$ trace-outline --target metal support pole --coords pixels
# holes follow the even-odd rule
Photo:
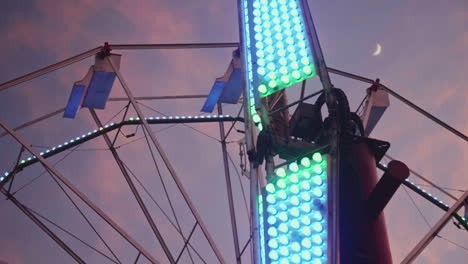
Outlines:
[[[193,43],[171,44],[110,44],[110,47],[114,50],[138,50],[157,49],[155,50],[162,49],[193,49],[216,48],[230,48],[230,47],[234,48],[239,46],[239,43],[235,42],[231,42],[227,43]]]
[[[0,191],[17,207],[28,217],[51,238],[64,250],[78,263],[83,264],[87,263],[84,261],[70,248],[53,232],[39,219],[32,213],[21,203],[12,195],[7,194],[5,190]]]
[[[4,83],[0,84],[0,92],[9,88],[27,81],[40,76],[46,74],[64,67],[92,56],[98,53],[102,50],[102,46],[100,46],[82,53],[67,59],[61,61],[30,73]]]
[[[82,60],[92,56],[102,51],[103,46],[100,46],[95,48],[72,57],[53,64],[17,78],[4,83],[0,84],[0,92],[14,86],[32,79],[64,67]],[[116,44],[110,45],[112,49],[117,50],[133,50],[156,49],[190,49],[213,48],[221,48],[238,47],[240,43],[233,42],[228,43],[197,43],[175,44]]]
[[[402,264],[408,264],[413,262],[417,256],[419,256],[429,243],[437,236],[440,231],[446,224],[451,218],[453,214],[457,211],[463,206],[464,202],[468,197],[468,191],[466,191],[456,202],[444,215],[431,229],[401,263]]]
[[[169,171],[178,188],[185,200],[192,213],[199,224],[201,229],[208,241],[216,256],[221,263],[225,263],[224,258],[223,258],[212,237],[208,231],[201,217],[190,198],[184,187],[182,183],[178,177],[175,170],[169,160],[162,147],[151,129],[140,108],[132,94],[123,77],[118,69],[113,65],[112,61],[107,58],[109,63],[112,67],[116,74],[127,96],[142,122],[143,126],[160,155],[165,165]]]
[[[385,90],[394,97],[413,109],[449,131],[455,135],[468,142],[468,137],[461,132],[450,126],[446,123],[414,104],[399,94],[384,85],[380,84],[379,87]],[[364,77],[349,73],[335,69],[331,68],[327,68],[328,71],[335,74],[349,78],[361,81],[366,83],[373,84],[374,80]]]
[[[49,170],[77,196],[105,221],[116,231],[145,256],[151,263],[156,264],[160,263],[148,252],[122,228],[115,222],[103,211],[96,205],[83,193],[71,182],[64,176],[48,161],[44,158],[36,151],[22,138],[7,125],[2,121],[0,119],[0,126],[4,128],[14,139],[28,150],[32,155],[36,156],[40,163]]]
[[[140,207],[143,212],[145,217],[158,240],[160,244],[170,263],[176,263],[171,253],[153,219],[145,204],[133,182],[125,167],[116,150],[113,146],[111,140],[107,134],[103,134],[104,139],[116,162],[132,192]],[[89,109],[92,116],[98,127],[103,127],[103,125],[99,119],[94,109]]]
[[[328,263],[333,264],[340,264],[340,232],[339,228],[340,212],[339,198],[340,174],[340,117],[336,107],[338,103],[332,92],[333,86],[330,79],[327,68],[318,37],[307,0],[300,0],[308,31],[308,37],[312,47],[314,63],[316,65],[317,73],[322,83],[328,109],[329,115],[336,117],[331,119],[331,127],[329,132],[330,142],[330,165],[329,190],[330,196],[328,201],[329,207],[328,214],[329,230]]]
[[[234,203],[233,201],[233,197],[231,181],[229,167],[227,152],[226,139],[224,127],[224,122],[219,122],[220,135],[223,159],[224,169],[225,174],[226,184],[230,214],[231,222],[231,226],[235,251],[236,263],[240,264],[241,260],[238,235]],[[218,103],[218,116],[223,114],[221,103]]]
[[[258,201],[258,197],[259,191],[258,186],[259,170],[257,161],[249,159],[250,189],[250,221],[251,243],[252,248],[251,263],[253,264],[257,264],[261,263],[261,257],[259,243],[260,241],[259,236]],[[255,152],[255,138],[254,125],[251,118],[250,113],[249,101],[251,100],[249,93],[249,86],[247,82],[247,74],[246,69],[242,66],[243,82],[243,94],[245,135],[245,139],[247,151],[246,155],[250,156],[249,154]],[[242,0],[237,0],[237,9],[239,21],[239,43],[244,44],[243,35],[243,26],[245,23],[242,13],[243,8],[244,8]],[[246,48],[244,45],[240,45],[242,65],[246,65],[247,58],[245,56],[246,52]]]

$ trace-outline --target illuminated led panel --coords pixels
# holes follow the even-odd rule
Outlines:
[[[243,17],[244,29],[243,36],[246,53],[246,66],[248,82],[253,88],[257,90],[260,97],[264,97],[311,77],[316,74],[303,16],[300,4],[298,0],[244,0],[243,5]]]
[[[327,196],[327,160],[318,152],[302,158],[296,162],[292,162],[285,168],[278,168],[263,190],[263,204],[260,215],[261,220],[260,229],[264,231],[261,237],[261,247],[264,263],[273,264],[280,264],[284,263],[293,264],[305,263],[316,264],[327,264],[327,222],[326,218]]]

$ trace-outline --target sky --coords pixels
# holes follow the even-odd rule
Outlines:
[[[308,0],[328,66],[372,78],[380,78],[384,84],[463,133],[468,135],[468,91],[465,86],[468,81],[468,3],[464,0],[445,2],[433,0],[390,1],[374,0]],[[144,1],[140,0],[63,1],[51,0],[3,0],[0,12],[0,83],[4,82],[103,44],[160,43],[238,42],[236,1],[206,0],[193,1],[173,0]],[[234,257],[220,144],[200,132],[219,139],[219,129],[216,123],[190,126],[153,126],[154,130],[189,194],[228,263],[234,263]],[[391,104],[371,136],[391,143],[389,154],[441,186],[461,190],[468,189],[468,146],[465,142],[391,97]],[[223,75],[231,58],[232,47],[226,49],[163,51],[115,51],[122,55],[121,71],[135,96],[152,96],[208,93],[215,78]],[[162,252],[111,155],[105,148],[105,142],[100,138],[83,144],[79,149],[50,159],[56,167],[162,262],[166,264]],[[0,92],[0,119],[13,127],[65,106],[73,83],[83,78],[93,60],[87,59],[71,66]],[[73,263],[72,259],[6,199],[0,201],[0,260],[15,264],[32,263]],[[394,263],[399,263],[444,213],[405,188],[400,188],[385,210],[387,224]],[[16,198],[109,255],[105,248],[49,175],[45,175],[16,193]],[[18,132],[39,152],[96,128],[91,117],[84,108],[73,121],[56,116]],[[141,127],[133,138],[118,137],[120,157],[139,178],[165,211],[170,214],[170,208],[145,140],[131,141],[142,136]],[[248,239],[248,222],[241,187],[248,188],[248,180],[243,176],[238,177],[234,169],[239,167],[239,151],[237,142],[243,134],[233,133],[227,147],[236,167],[230,166],[241,248]],[[437,237],[414,263],[465,263],[468,251]],[[132,263],[138,253],[82,203],[72,196],[124,263]],[[192,99],[179,101],[143,101],[141,107],[146,115],[157,115],[151,108],[169,115],[198,115],[204,100]],[[195,222],[166,170],[162,168],[161,173],[172,199],[183,230],[187,235]],[[181,240],[174,236],[174,230],[146,193],[142,195],[174,254],[182,247]],[[332,82],[347,93],[352,109],[356,109],[368,85],[332,75]],[[3,172],[12,167],[21,147],[10,137],[1,137],[0,142],[0,167]],[[57,229],[51,227],[89,263],[111,263]],[[444,238],[468,248],[468,236],[450,223],[439,234]],[[44,171],[39,165],[34,165],[19,174],[12,189],[18,189]],[[120,116],[112,118],[125,106],[125,102],[113,102],[97,113],[103,121],[119,121]],[[215,258],[198,229],[194,234],[196,247],[209,263],[215,263]],[[317,80],[310,80],[306,90],[309,94],[320,89]],[[116,81],[110,97],[124,96],[121,87]],[[298,97],[299,89],[297,85],[287,90],[290,101]],[[224,105],[224,112],[236,115],[240,105]],[[433,194],[450,204],[455,201],[428,187]],[[381,56],[371,56],[378,42],[383,46]],[[123,134],[135,133],[134,127],[124,128]],[[189,255],[183,254],[182,263],[189,263]],[[242,260],[249,264],[248,250]],[[450,191],[458,197],[461,191]]]

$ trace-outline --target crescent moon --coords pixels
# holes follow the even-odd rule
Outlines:
[[[381,54],[382,48],[380,44],[378,42],[377,45],[376,49],[372,55],[375,56],[377,56]]]

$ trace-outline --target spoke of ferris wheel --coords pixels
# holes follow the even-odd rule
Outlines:
[[[199,213],[191,200],[177,175],[175,170],[172,166],[162,147],[157,139],[155,135],[150,128],[148,122],[145,118],[135,99],[132,94],[119,70],[113,65],[112,61],[107,58],[108,61],[111,66],[116,74],[120,82],[122,87],[129,98],[134,108],[143,124],[144,128],[150,137],[152,142],[158,151],[165,165],[169,171],[177,186],[188,206],[199,224],[200,227],[205,236],[219,261],[224,264],[225,262],[223,258],[212,237],[208,231]]]
[[[174,207],[168,192],[164,181],[155,157],[152,148],[148,139],[148,135],[144,128],[143,133],[149,150],[150,152],[153,163],[154,164],[162,186],[166,197],[170,207],[172,213],[175,219],[175,221],[177,225],[178,230],[180,230],[180,233],[184,241],[186,241],[186,239],[184,235],[176,214],[175,211]],[[189,251],[189,255],[192,262],[193,264],[193,259],[190,252]]]
[[[166,213],[162,207],[156,200],[153,195],[149,191],[141,181],[125,162],[121,161],[130,174],[136,181],[143,190],[150,198],[156,206],[166,218],[171,225],[181,237],[183,237],[181,231],[177,226],[171,219],[167,213]],[[191,248],[200,259],[203,263],[207,263],[200,254],[195,248],[190,241],[184,241],[184,243],[187,242],[189,247]]]
[[[190,99],[205,98],[208,96],[206,95],[176,95],[172,96],[153,96],[135,97],[136,100],[160,100],[181,99]],[[57,110],[56,110],[37,118],[30,121],[24,123],[12,129],[15,131],[19,130],[40,122],[64,112],[65,108],[61,108]],[[119,97],[115,98],[109,98],[108,102],[109,101],[128,101],[128,97]],[[4,132],[0,134],[0,138],[8,134],[7,132]]]
[[[125,179],[130,188],[142,211],[150,226],[171,263],[175,263],[174,259],[161,234],[154,221],[145,204],[133,182],[131,178],[123,165],[121,160],[116,150],[113,146],[110,138],[107,133],[103,135],[105,141]],[[93,109],[89,109],[90,112],[94,120],[98,127],[103,127],[103,125],[98,117],[96,113]]]
[[[25,207],[13,196],[8,194],[7,192],[2,189],[0,192],[7,196],[10,201],[28,217],[40,228],[50,237],[64,250],[78,263],[83,264],[85,264],[85,262],[69,247],[53,232],[39,219]]]
[[[115,222],[103,211],[96,205],[82,192],[70,181],[55,168],[49,161],[44,158],[36,151],[21,137],[15,132],[6,124],[0,120],[0,126],[4,129],[19,143],[23,146],[33,155],[37,157],[41,164],[49,170],[77,196],[105,221],[116,231],[145,256],[151,263],[156,264],[161,263],[157,260],[144,248],[135,240],[122,228]]]
[[[111,253],[118,262],[121,263],[121,262],[114,252],[92,224],[91,222],[75,202],[65,189],[60,183],[52,174],[47,168],[46,170],[53,180],[58,186],[79,213],[84,219],[105,246]]]
[[[380,84],[380,88],[382,88],[394,97],[413,109],[431,120],[465,141],[468,141],[468,137],[461,132],[452,127],[423,109],[419,107],[399,94],[384,85]],[[361,81],[366,83],[373,84],[374,80],[364,77],[349,73],[335,69],[331,68],[327,68],[329,72],[349,78]]]
[[[453,214],[457,212],[463,205],[465,201],[468,197],[468,191],[466,191],[457,201],[431,229],[421,240],[413,249],[402,262],[402,264],[408,264],[413,262],[415,258],[417,258],[427,246],[438,234],[451,218]]]
[[[104,253],[100,251],[96,248],[92,246],[88,243],[81,239],[76,235],[75,235],[69,231],[59,225],[47,217],[34,210],[27,206],[23,204],[24,207],[31,212],[45,221],[56,227],[58,229],[77,240],[78,241],[87,247],[106,258],[110,261],[117,264],[122,263],[116,257],[117,261],[104,254]]]
[[[233,236],[233,241],[235,252],[236,263],[241,264],[241,257],[240,253],[238,233],[234,202],[233,197],[231,180],[227,150],[225,129],[223,122],[219,122],[219,127],[221,142],[222,153],[224,169],[226,184],[228,200],[229,209],[230,213],[232,234]],[[218,115],[223,115],[222,107],[221,102],[217,104]]]
[[[0,85],[0,92],[7,89],[11,87],[46,74],[62,68],[92,56],[102,51],[103,47],[104,46],[100,46],[84,52],[56,63],[19,77],[1,84]],[[150,49],[154,50],[163,49],[192,49],[215,48],[221,48],[238,47],[240,43],[236,43],[197,43],[175,44],[122,44],[110,45],[111,48],[115,50],[139,50]]]

